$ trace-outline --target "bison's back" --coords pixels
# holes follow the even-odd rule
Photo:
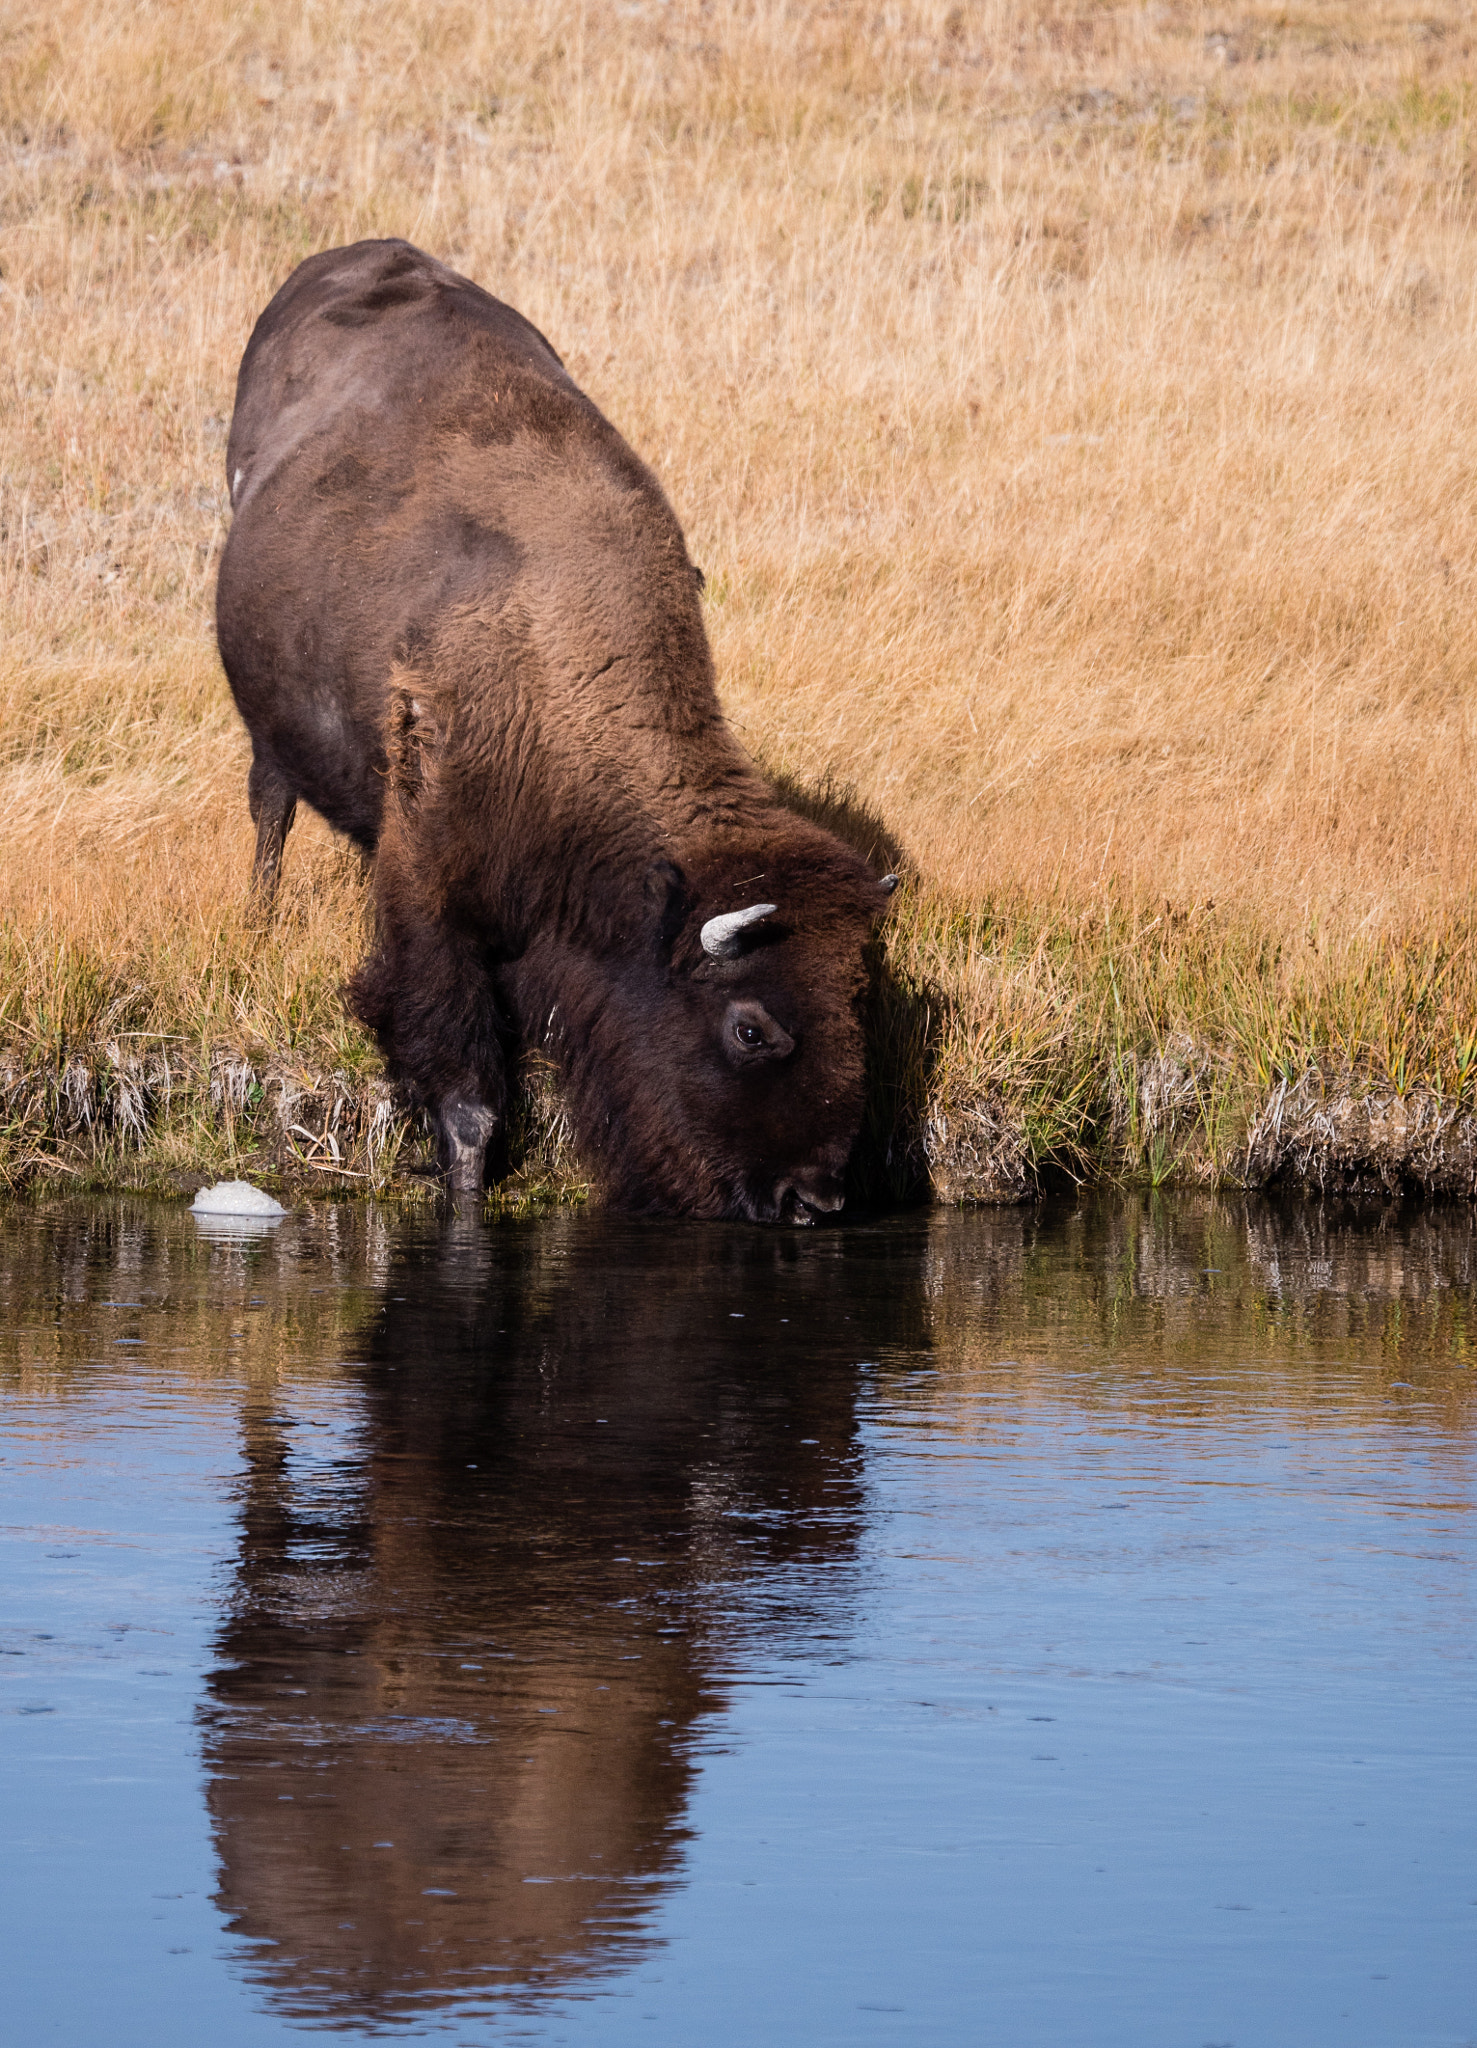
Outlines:
[[[371,847],[380,829],[384,692],[394,663],[414,661],[458,607],[495,604],[524,558],[516,506],[500,486],[500,456],[531,440],[554,453],[573,438],[600,446],[616,463],[630,452],[573,383],[544,337],[514,310],[403,241],[372,241],[309,258],[263,311],[243,358],[226,460],[235,519],[221,563],[216,609],[222,659],[257,754],[336,826]]]

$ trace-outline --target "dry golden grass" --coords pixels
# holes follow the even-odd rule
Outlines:
[[[256,312],[303,254],[366,234],[407,234],[522,308],[665,481],[708,578],[708,616],[727,705],[759,758],[808,784],[837,777],[887,822],[920,878],[893,938],[892,1064],[941,1187],[1010,1186],[1044,1153],[1103,1154],[1134,1171],[1260,1176],[1258,1119],[1314,1073],[1318,1114],[1371,1088],[1466,1115],[1477,1041],[1472,899],[1477,392],[1472,25],[1457,5],[1077,9],[1031,0],[873,7],[737,4],[250,5],[15,0],[0,31],[3,701],[0,1031],[57,1053],[109,1031],[164,1032],[363,1065],[334,993],[358,942],[359,898],[322,834],[298,828],[287,916],[266,939],[245,931],[244,751],[210,639],[212,564],[226,521],[221,457],[237,359]]]

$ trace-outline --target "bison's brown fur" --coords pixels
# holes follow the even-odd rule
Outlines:
[[[257,885],[269,891],[299,797],[375,856],[378,947],[353,982],[352,1003],[436,1123],[453,1187],[473,1191],[506,1106],[506,1064],[519,1044],[546,1047],[557,1060],[580,1145],[614,1199],[637,1210],[767,1218],[835,1209],[862,1108],[862,953],[886,890],[854,851],[781,806],[726,728],[716,697],[694,566],[661,488],[522,317],[408,244],[389,240],[327,252],[301,265],[262,314],[243,358],[227,458],[235,516],[217,592],[220,651],[254,746],[249,792],[258,828]],[[777,905],[735,958],[711,958],[698,937],[707,919],[759,901]]]

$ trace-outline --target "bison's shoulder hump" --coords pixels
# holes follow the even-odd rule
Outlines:
[[[588,410],[553,349],[531,322],[472,282],[403,240],[374,240],[322,252],[298,266],[258,319],[241,363],[228,457],[233,505],[304,445],[338,433],[340,421],[373,417],[393,442],[396,419],[424,426],[432,416],[454,417],[473,427],[480,397],[490,387],[515,385],[537,406],[540,392]]]
[[[508,364],[560,384],[569,382],[557,353],[530,321],[470,280],[403,240],[372,240],[322,252],[299,265],[258,319],[242,362],[242,384],[292,382],[350,356],[380,361],[387,374],[412,368],[427,379],[455,370],[460,360],[491,345]]]

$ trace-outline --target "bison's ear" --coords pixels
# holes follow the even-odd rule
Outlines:
[[[687,907],[685,879],[680,869],[664,857],[648,866],[644,879],[644,893],[648,925],[659,952],[669,954],[683,925]]]

